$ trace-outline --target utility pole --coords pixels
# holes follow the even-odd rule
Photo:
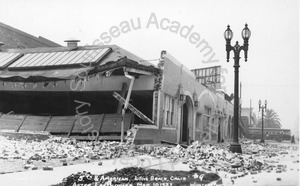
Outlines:
[[[268,109],[267,108],[267,102],[265,99],[265,106],[262,105],[261,100],[259,100],[259,112],[261,108],[262,110],[262,119],[261,117],[262,121],[262,130],[261,143],[262,143],[266,142],[264,140],[264,120],[263,122],[264,118],[264,110]]]
[[[251,126],[252,112],[252,100],[250,98],[250,109],[249,122],[249,126]]]
[[[241,124],[242,120],[242,100],[241,102],[242,98],[242,82],[240,82],[240,99],[239,104],[240,102],[240,109],[239,107],[240,113],[239,114],[240,120],[239,120]],[[241,130],[239,130],[240,136],[241,138],[242,135]]]

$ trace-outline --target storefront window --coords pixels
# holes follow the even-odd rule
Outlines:
[[[174,98],[166,94],[165,93],[164,102],[164,125],[167,126],[173,126],[174,124],[173,125],[174,111]]]
[[[206,106],[204,106],[203,121],[203,129],[201,137],[202,140],[207,141],[211,140],[211,138],[209,126],[210,122],[211,108],[210,108]]]

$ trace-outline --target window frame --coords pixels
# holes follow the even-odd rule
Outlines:
[[[163,126],[172,127],[174,126],[174,115],[175,105],[174,107],[175,102],[175,98],[172,96],[168,94],[164,93],[164,100],[163,104],[164,102],[163,109]]]

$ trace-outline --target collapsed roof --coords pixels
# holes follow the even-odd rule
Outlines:
[[[95,74],[110,70],[114,70],[126,67],[135,69],[134,72],[141,71],[148,73],[155,74],[159,73],[159,69],[149,62],[127,51],[116,45],[103,45],[101,46],[79,46],[73,49],[66,47],[37,48],[25,49],[14,49],[4,50],[0,52],[0,80],[3,81],[35,81],[34,82],[52,79],[72,79],[77,74],[81,72],[88,73],[88,75]]]

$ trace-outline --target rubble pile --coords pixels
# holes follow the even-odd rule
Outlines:
[[[135,156],[139,152],[147,153],[156,158],[167,158],[174,162],[181,161],[189,165],[191,169],[201,168],[201,169],[215,172],[224,170],[231,173],[240,172],[247,172],[254,173],[268,167],[268,161],[263,161],[257,160],[257,157],[264,158],[268,158],[287,153],[285,149],[281,146],[263,144],[265,145],[257,144],[242,143],[243,150],[243,154],[232,153],[228,151],[228,145],[213,145],[202,143],[198,141],[194,142],[186,148],[184,148],[179,145],[175,146],[157,145],[145,145],[138,147],[134,147],[133,140],[136,131],[135,127],[127,133],[127,142],[122,144],[119,142],[101,142],[97,141],[85,142],[78,142],[74,139],[50,136],[50,138],[44,141],[24,140],[9,140],[5,137],[0,137],[0,159],[6,160],[11,159],[18,159],[25,160],[24,167],[26,169],[37,169],[33,162],[38,161],[47,162],[50,160],[56,159],[61,160],[62,165],[66,166],[69,162],[81,159],[85,162],[89,162],[94,160],[118,158],[122,156]]]
[[[125,138],[127,146],[128,145],[132,145],[135,139],[136,134],[138,129],[137,126],[134,125],[133,127],[128,130]]]
[[[214,172],[222,171],[233,174],[236,174],[241,177],[250,174],[257,174],[263,170],[268,171],[273,170],[274,162],[268,161],[268,158],[284,154],[287,154],[288,147],[266,144],[241,143],[243,150],[243,154],[229,152],[229,144],[225,145],[224,144],[218,145],[219,144],[213,145],[207,144],[196,141],[186,148],[184,148],[179,145],[175,147],[160,146],[154,147],[143,146],[139,149],[145,151],[152,156],[158,158],[164,157],[165,158],[171,159],[172,162],[180,161],[185,164],[188,164],[191,169],[196,169],[209,171]]]
[[[55,160],[60,163],[56,166],[66,166],[70,162],[81,160],[81,162],[89,162],[92,160],[106,159],[117,158],[126,153],[132,149],[131,143],[109,142],[106,141],[102,142],[97,141],[87,142],[79,142],[74,139],[68,138],[50,136],[50,138],[46,140],[42,141],[28,140],[21,139],[15,140],[10,140],[6,137],[0,136],[0,160],[4,161],[19,160],[23,160],[23,168],[36,170],[38,165],[42,163],[46,164],[48,162]],[[49,170],[49,168],[43,166],[44,170]]]
[[[280,156],[285,156],[293,147],[267,143],[263,144],[257,144],[246,141],[241,141],[243,154],[229,152],[229,143],[208,144],[195,141],[185,149],[180,145],[175,146],[159,144],[155,144],[136,146],[133,143],[137,129],[133,127],[127,134],[126,143],[103,141],[105,142],[96,141],[84,142],[69,138],[49,136],[47,140],[10,139],[7,137],[0,136],[0,160],[1,166],[5,169],[3,162],[8,164],[13,162],[16,164],[17,160],[23,163],[22,170],[34,170],[42,168],[45,171],[53,171],[55,166],[67,166],[74,163],[86,163],[106,159],[111,159],[129,156],[133,157],[138,155],[147,154],[158,159],[163,158],[169,159],[174,165],[178,162],[188,165],[191,171],[197,171],[204,174],[221,175],[231,179],[233,183],[236,178],[252,174],[257,174],[263,171],[278,173],[284,172],[288,169],[286,165],[279,164],[275,157]],[[147,170],[140,167],[127,167],[127,168],[105,174],[107,176],[115,177],[122,174],[124,178],[131,179],[132,175],[141,175],[141,177],[146,177],[158,174],[161,176],[162,171],[156,172],[150,169]],[[70,183],[90,183],[98,181],[103,175],[96,175],[86,172],[79,172],[64,179],[62,185],[67,185]],[[49,162],[59,162],[56,164],[49,164]],[[101,161],[97,165],[102,166]],[[102,182],[107,183],[105,178]],[[165,172],[167,175],[172,173]],[[295,163],[299,163],[298,159]]]
[[[133,143],[137,130],[135,126],[128,130],[125,139],[126,143],[114,142],[115,141],[110,142],[104,141],[105,142],[93,141],[87,142],[81,141],[77,141],[72,138],[58,137],[52,136],[48,134],[46,139],[44,140],[32,138],[28,138],[23,136],[20,136],[24,138],[16,138],[16,133],[12,133],[8,136],[0,136],[0,159],[13,159],[34,160],[38,161],[41,160],[45,161],[51,159],[61,159],[74,160],[82,158],[97,159],[106,159],[117,158],[126,153],[127,151],[132,149]],[[30,132],[32,133],[24,133],[32,136],[40,133],[36,133]]]
[[[229,178],[234,185],[234,179],[248,175],[258,174],[262,171],[279,173],[287,171],[287,166],[280,164],[270,158],[271,157],[287,154],[287,151],[292,147],[286,146],[281,146],[273,144],[256,144],[245,142],[241,143],[244,154],[235,153],[229,152],[229,144],[226,143],[213,145],[203,143],[196,141],[186,148],[179,145],[175,146],[157,145],[143,145],[136,148],[135,151],[131,150],[133,157],[136,152],[148,154],[156,158],[165,158],[169,159],[173,162],[181,162],[185,164],[188,164],[191,169],[188,173],[196,173],[196,177],[201,174],[206,176],[207,182],[202,182],[198,184],[206,184],[213,181],[217,181],[214,185],[222,184],[222,180],[219,173],[223,172],[224,178]],[[136,176],[141,178],[162,177],[169,175],[183,177],[185,177],[178,172],[185,172],[183,171],[171,171],[147,169],[139,167],[129,167],[119,170],[117,170],[101,175],[96,175],[86,172],[80,172],[76,174],[73,174],[64,179],[62,183],[58,184],[61,186],[77,184],[86,184],[96,182],[100,184],[105,184],[112,180],[112,184],[131,183],[136,183]],[[190,180],[173,181],[172,185],[190,185],[187,183],[195,183],[192,174],[189,175]],[[152,180],[146,179],[139,182],[150,184]],[[114,178],[124,178],[124,180],[114,180]],[[254,179],[253,182],[255,183],[258,181]],[[279,177],[276,181],[280,181]]]

